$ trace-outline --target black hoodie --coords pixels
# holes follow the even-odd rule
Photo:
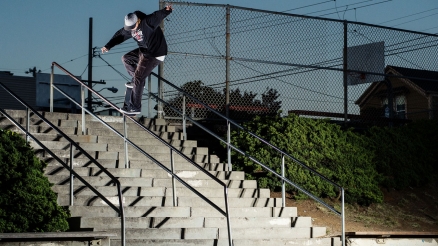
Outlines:
[[[135,31],[127,31],[123,28],[117,31],[111,39],[105,46],[109,50],[113,47],[121,43],[130,38],[134,38],[143,53],[156,57],[167,55],[167,44],[163,32],[159,26],[162,20],[173,11],[169,10],[163,9],[154,12],[151,14],[147,15],[140,11],[136,11],[134,12],[141,21],[138,27]]]

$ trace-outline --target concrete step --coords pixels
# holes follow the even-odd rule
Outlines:
[[[172,187],[148,187],[131,186],[127,187],[122,187],[122,192],[124,196],[172,196],[173,192]],[[270,193],[269,189],[251,189],[229,188],[228,191],[228,197],[265,198],[270,198]],[[195,189],[208,198],[216,197],[221,198],[225,197],[223,188],[207,188],[199,187]],[[115,196],[118,194],[115,186],[94,186],[94,188],[104,196]],[[176,187],[176,193],[177,197],[199,197],[193,192],[185,187]],[[74,195],[80,195],[91,196],[96,194],[85,186],[78,186],[74,188]],[[56,193],[65,195],[70,193],[70,185],[53,185],[52,190]],[[80,184],[80,181],[76,182]]]
[[[199,165],[197,166],[185,160],[175,161],[174,166],[174,170],[198,171],[200,167],[210,171],[227,171],[228,169],[227,164],[219,163],[195,163]],[[129,167],[133,168],[152,169],[161,170],[163,169],[150,159],[146,160],[135,160],[129,161]],[[124,160],[104,159],[99,159],[96,161],[106,168],[125,168],[125,164]],[[73,160],[73,167],[97,167],[97,165],[88,158],[79,158],[75,157]],[[54,159],[50,157],[46,158],[41,158],[46,162],[48,166],[57,167],[61,167],[62,165]],[[160,163],[170,169],[172,168],[169,162],[162,162]],[[70,162],[68,158],[61,158],[63,162],[69,165]]]
[[[77,119],[54,119],[50,120],[54,124],[59,127],[75,127],[82,128],[82,119],[77,120]],[[161,132],[176,132],[175,126],[163,125],[146,125],[140,124],[152,131]],[[86,120],[85,125],[86,128],[101,128],[103,129],[108,127],[101,122],[93,118],[95,120]],[[124,125],[122,121],[107,121],[106,123],[113,128],[119,131],[123,131]],[[135,129],[139,130],[140,128],[139,126],[131,121],[126,122],[127,129]],[[41,122],[38,117],[31,118],[31,123],[40,124]],[[24,123],[25,118],[17,118],[17,122],[19,120]]]
[[[306,239],[292,239],[294,240],[286,239],[233,239],[233,246],[276,246],[283,245],[306,246],[312,245],[325,246],[341,246],[342,244],[339,238],[310,238]],[[126,241],[126,245],[135,246],[153,245],[156,246],[200,246],[198,245],[207,246],[229,246],[229,243],[227,239],[131,239]],[[111,246],[121,246],[120,240],[116,239],[111,239]]]
[[[150,169],[130,168],[106,168],[110,173],[116,177],[142,177],[157,178],[162,179],[169,178],[172,176],[163,170]],[[224,171],[207,171],[211,174],[219,179],[226,180],[244,180],[244,172],[240,171],[234,171],[230,172]],[[211,179],[208,175],[201,171],[175,171],[176,175],[183,179]],[[73,169],[78,175],[85,176],[107,176],[99,168],[95,167],[79,167]],[[70,174],[68,170],[60,166],[47,166],[44,173],[48,175],[61,175],[65,176]]]
[[[230,208],[230,213],[231,217],[237,216],[240,217],[297,217],[297,207],[238,207],[236,208]],[[192,207],[192,212],[191,217],[224,217],[217,210],[210,206],[206,207]]]
[[[54,134],[59,133],[43,121],[41,120],[36,122],[31,122],[31,125],[29,127],[29,131],[31,134],[38,133],[50,133]],[[118,137],[118,135],[111,130],[107,128],[88,128],[88,126],[85,130],[85,134],[89,135],[108,136]],[[64,126],[57,126],[58,122],[50,122],[53,124],[61,131],[68,135],[82,135],[82,127]],[[183,140],[182,133],[178,132],[172,132],[154,131],[152,130],[155,134],[164,139],[167,140],[173,139],[178,140]],[[128,139],[130,135],[131,136],[139,138],[149,139],[155,137],[149,133],[138,127],[138,129],[132,130],[128,130]],[[0,128],[10,130],[16,132],[21,133],[21,130],[14,125],[7,119],[0,121]],[[26,124],[21,120],[17,120],[24,128]],[[124,130],[117,130],[120,134],[124,135]]]
[[[70,142],[50,141],[40,141],[44,146],[48,148],[52,151],[57,150],[62,150],[68,152],[70,151]],[[85,142],[81,143],[77,143],[81,148],[85,150],[89,153],[96,151],[108,151],[108,144],[100,143],[96,143]],[[39,150],[43,148],[38,144],[35,141],[31,140],[30,143],[31,147],[35,149],[35,150]],[[80,152],[76,151],[75,150],[75,154]],[[76,150],[76,147],[72,149]]]
[[[191,140],[168,139],[167,139],[165,141],[174,146],[183,147],[197,147],[197,141]],[[155,139],[157,138],[150,137],[152,138],[147,138],[147,142],[144,137],[138,137],[129,135],[128,138],[134,143],[138,143],[142,141],[143,141],[142,145],[151,145],[162,144],[160,140]],[[121,138],[117,136],[99,136],[98,141],[98,142],[112,144],[123,144],[124,140]]]
[[[73,141],[81,143],[103,143],[111,145],[112,144],[117,144],[119,145],[124,143],[124,139],[120,137],[116,136],[108,136],[86,135],[68,135]],[[54,141],[67,142],[68,140],[63,137],[59,134],[55,133],[51,134],[49,133],[31,133],[40,141]],[[175,147],[197,147],[197,141],[191,140],[176,140],[170,139],[165,141]],[[145,138],[135,137],[134,136],[129,138],[132,142],[137,143],[142,142],[142,146],[157,145],[161,145],[162,143],[161,141],[155,138],[149,138],[144,142]],[[21,133],[20,135],[24,136],[26,135]]]
[[[314,238],[292,239],[294,240],[286,239],[233,239],[233,246],[273,246],[284,245],[305,246],[311,245],[326,246],[340,246],[342,245],[341,241],[339,237],[335,238],[325,237],[320,238]],[[219,239],[218,246],[222,246],[229,245],[228,241],[220,240]],[[111,246],[116,245],[118,241],[111,241]],[[134,242],[129,242],[129,245],[135,246]],[[153,245],[159,245],[158,243]]]
[[[282,202],[281,198],[261,197],[257,198],[239,197],[240,198],[229,197],[229,207],[249,207],[247,208],[254,207],[282,207]],[[196,197],[178,197],[178,206],[185,206],[196,207],[194,206],[202,207],[211,206],[204,202],[202,198]],[[218,205],[219,207],[224,208],[223,203],[223,198],[209,198],[212,202]]]
[[[116,152],[124,149],[124,144],[115,144],[99,143],[81,142],[77,143],[80,147],[90,153],[92,151],[101,151]],[[70,151],[70,142],[50,141],[43,141],[39,140],[42,144],[51,150],[59,150]],[[170,148],[164,145],[142,145],[136,145],[145,151],[150,154],[153,153],[167,154],[170,152]],[[208,155],[208,148],[202,147],[176,147],[177,150],[184,154],[188,155],[193,154],[204,155]],[[128,147],[128,152],[134,159],[136,155],[135,153],[142,155],[135,148],[129,144]],[[31,146],[35,149],[42,149],[42,147],[34,141],[32,139],[30,142]]]
[[[32,135],[38,139],[40,141],[51,141],[68,142],[68,140],[60,135],[60,134],[37,133],[32,133]],[[98,143],[98,136],[94,135],[69,135],[68,137],[72,140],[77,143]],[[24,137],[26,135],[24,134],[19,134]]]
[[[126,207],[141,206],[173,206],[173,198],[170,196],[162,197],[164,196],[131,196],[123,195],[123,202]],[[243,208],[246,207],[281,207],[281,198],[245,198],[229,197],[228,202],[229,207]],[[78,206],[108,206],[108,204],[100,198],[94,195],[90,195],[74,194],[74,204]],[[210,205],[200,198],[194,197],[187,197],[177,196],[177,205],[184,207],[208,207]],[[70,197],[66,194],[58,194],[58,203],[62,206],[68,206]],[[225,210],[224,201],[224,197],[211,197],[210,200],[219,207]],[[117,196],[105,196],[112,204],[118,205],[119,201]]]
[[[131,186],[148,187],[172,187],[172,182],[170,178],[163,179],[148,177],[150,178],[140,177],[119,177],[118,179],[123,187]],[[257,182],[254,180],[224,180],[224,182],[228,188],[248,188],[257,189]],[[185,181],[193,187],[216,188],[222,187],[220,184],[212,180],[206,179],[191,179]],[[112,180],[108,177],[104,176],[83,176],[82,178],[96,186],[108,186],[113,184]],[[48,179],[52,184],[61,185],[65,185],[69,184],[70,175],[47,175]],[[74,185],[82,185],[79,180],[75,179]],[[182,185],[177,184],[178,187]]]
[[[190,217],[191,207],[125,207],[124,210],[125,217]],[[110,207],[79,206],[70,206],[69,209],[72,217],[89,217],[93,218],[110,217],[119,217],[118,213]]]
[[[146,206],[144,207],[138,206],[132,207],[124,207],[125,217],[206,217],[204,218],[225,217],[213,207],[165,207],[151,206],[153,207]],[[229,209],[231,217],[280,217],[284,218],[297,217],[297,207],[272,208],[263,207],[241,208],[237,208],[233,207]],[[119,217],[118,213],[108,206],[71,206],[69,207],[72,217],[91,217],[95,218],[100,217]]]
[[[117,178],[123,187],[135,186],[142,187],[153,187],[153,178],[133,177],[120,177]],[[83,179],[94,186],[111,186],[115,184],[109,177],[103,176],[82,176]],[[55,185],[69,185],[69,175],[47,175],[49,182]],[[74,181],[74,186],[83,186],[82,182],[75,178]]]
[[[223,163],[207,163],[203,161],[205,160],[201,160],[201,162],[196,162],[195,160],[195,163],[206,170],[213,171],[228,171],[228,165]],[[162,169],[156,164],[150,160],[134,160],[130,161],[130,167],[132,168],[155,169]],[[177,161],[175,159],[174,166],[174,170],[194,171],[198,171],[199,169],[198,167],[187,161],[183,160]],[[163,165],[170,169],[171,166],[169,161],[165,161],[167,162],[162,162]],[[123,164],[123,168],[124,167],[124,163],[122,160]],[[211,159],[215,159],[217,158],[213,158]]]
[[[108,151],[84,151],[90,155],[90,156],[96,159],[103,160],[101,159],[120,160],[124,160],[124,152]],[[218,163],[220,162],[218,157],[214,155],[190,154],[185,154],[186,157],[191,160],[198,163]],[[164,163],[170,163],[171,158],[170,151],[166,154],[160,153],[146,153],[148,154],[158,161]],[[137,151],[129,151],[128,156],[129,160],[139,160],[143,161],[150,160],[149,157]],[[70,154],[69,150],[59,150],[55,149],[51,151],[60,158],[70,158]],[[36,149],[35,153],[37,157],[42,158],[47,158],[52,156],[45,151],[41,149]],[[75,149],[73,153],[75,158],[86,158],[84,152]],[[186,158],[180,155],[175,153],[174,156],[174,161],[177,162],[186,161]]]
[[[166,217],[129,217],[125,219],[125,227],[137,229],[146,228],[226,228],[226,218],[215,218],[193,217],[178,217],[174,218]],[[300,228],[305,227],[309,228],[312,227],[312,221],[310,217],[281,218],[253,217],[233,217],[229,220],[233,228],[264,228],[268,227],[275,228]],[[73,217],[75,228],[93,228],[97,231],[101,231],[107,229],[116,229],[120,228],[120,217],[102,217],[98,218],[84,217]]]
[[[87,128],[87,134],[93,135],[104,136],[117,136],[113,131],[107,128]],[[131,136],[139,138],[154,138],[154,136],[140,128],[136,129],[129,129],[127,134],[128,138]],[[164,139],[170,139],[183,140],[183,136],[182,132],[154,132],[155,134]],[[124,134],[123,130],[117,131],[123,135],[125,135]]]
[[[146,125],[140,124],[146,127],[148,129],[155,132],[176,132],[176,130],[175,126],[163,125]],[[86,121],[85,124],[86,128],[99,129],[106,129],[107,127],[102,123],[98,121]],[[59,122],[60,127],[61,126],[76,126],[80,128],[82,128],[82,121],[80,120],[64,120]],[[121,132],[123,131],[124,127],[124,126],[123,122],[107,122],[108,125]],[[141,128],[136,124],[135,124],[131,121],[127,121],[126,124],[128,130],[140,130]]]
[[[46,124],[44,122],[44,125],[30,125],[29,127],[29,131],[32,135],[35,133],[41,133],[58,134],[58,131],[55,130]],[[77,130],[79,129],[72,127],[58,127],[59,130],[63,132],[67,135],[77,135],[81,133],[81,129]],[[7,125],[1,125],[0,128],[7,129],[14,132],[21,133],[23,132],[20,129],[14,125],[9,124]],[[25,125],[22,124],[22,125],[25,129]]]
[[[156,125],[147,125],[139,124],[142,125],[148,129],[155,132],[177,132],[175,126],[163,125],[158,126]],[[107,127],[102,123],[98,121],[87,121],[86,120],[85,125],[86,128],[97,129],[101,128],[102,129],[106,129]],[[113,123],[108,123],[108,125],[121,132],[122,132],[124,128],[124,123],[115,122]],[[126,125],[128,130],[141,130],[141,128],[136,124],[130,121],[128,123],[128,120]],[[59,124],[69,125],[73,125],[73,127],[75,123],[74,121],[72,122],[62,122]],[[82,128],[82,121],[78,120],[76,124],[77,124],[78,127]]]
[[[112,169],[107,169],[108,171],[116,177],[142,177],[141,175],[142,169],[132,168],[129,169],[125,168],[124,169],[120,168],[116,168]],[[79,175],[84,177],[85,176],[96,176],[103,175],[101,176],[107,177],[108,176],[99,169],[100,168],[94,167],[77,167],[79,168],[74,168],[74,171]],[[62,167],[47,166],[44,172],[47,175],[61,175],[65,176],[70,174],[68,170]]]
[[[158,143],[154,145],[148,144],[147,143],[148,139],[147,141],[143,141],[142,143],[133,143],[135,144],[146,152],[149,153],[168,153],[170,152],[170,148],[162,143]],[[208,148],[206,147],[175,147],[175,149],[176,149],[182,153],[187,154],[209,155]],[[112,144],[108,145],[108,151],[117,151],[124,150],[124,144]],[[130,152],[137,151],[134,147],[129,144],[128,145],[128,152]]]
[[[139,239],[228,239],[228,232],[226,228],[147,228],[140,229],[126,229],[126,240],[134,239],[138,240]],[[267,227],[263,228],[252,228],[249,230],[246,228],[232,228],[232,235],[233,239],[287,239],[291,240],[296,239],[304,239],[321,237],[326,235],[325,228],[319,227],[295,228],[291,227],[287,228],[281,227]],[[116,239],[120,239],[120,229],[110,229],[106,232],[116,233],[119,235],[114,238]]]
[[[82,114],[80,113],[76,114],[72,113],[50,112],[42,111],[38,111],[43,117],[51,121],[57,122],[60,120],[73,120],[82,121]],[[168,125],[164,119],[150,119],[146,118],[138,119],[140,118],[135,118],[137,122],[141,122],[144,125],[148,126],[157,125],[161,125],[163,126]],[[123,123],[123,116],[112,116],[98,115],[99,118],[109,123]],[[8,114],[12,117],[17,118],[26,118],[26,110],[5,110],[7,114]],[[85,114],[85,121],[94,121],[98,122],[99,121],[89,114]],[[35,119],[39,120],[39,117],[32,113],[30,120]],[[129,124],[135,124],[130,120],[125,121]]]

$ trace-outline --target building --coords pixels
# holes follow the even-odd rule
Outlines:
[[[19,76],[15,76],[10,72],[0,72],[0,81],[4,86],[10,90],[34,109],[44,111],[48,111],[50,107],[50,78],[51,74],[41,73],[34,73],[32,77]],[[60,75],[54,74],[54,85],[78,102],[81,102],[80,84],[67,75]],[[79,112],[78,107],[58,91],[54,89],[53,98],[54,96],[54,111],[61,112],[70,112],[74,113]],[[0,87],[0,108],[5,109],[25,109],[25,107],[8,92],[4,88]]]
[[[423,70],[391,66],[387,66],[384,73],[388,75],[386,81],[379,81],[371,83],[369,87],[364,92],[355,103],[359,106],[361,117],[370,118],[382,117],[396,119],[418,120],[421,119],[438,119],[438,72],[434,71]],[[390,108],[388,105],[392,105]]]
[[[0,71],[0,81],[4,86],[8,88],[20,98],[32,107],[35,108],[36,104],[36,82],[35,77],[15,76],[10,72]],[[26,109],[20,102],[15,99],[4,89],[0,86],[0,108],[5,109]]]

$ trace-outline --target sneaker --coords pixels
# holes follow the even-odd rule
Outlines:
[[[134,116],[141,113],[141,110],[132,109],[125,106],[126,107],[120,108],[120,111],[128,116]]]
[[[133,83],[131,82],[126,82],[125,85],[127,88],[133,88]]]
[[[133,88],[133,83],[131,82],[126,82],[125,85],[127,88]],[[144,88],[145,88],[145,87],[144,86]]]

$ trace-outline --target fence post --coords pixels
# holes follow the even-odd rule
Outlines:
[[[230,7],[228,4],[226,7],[226,60],[225,58],[226,64],[226,91],[225,89],[226,97],[226,109],[225,107],[226,113],[226,117],[230,118],[229,117],[230,95],[229,80],[230,82]]]
[[[348,118],[348,84],[347,78],[348,80],[347,74],[348,76],[347,71],[348,67],[347,66],[347,53],[348,41],[347,37],[348,29],[347,23],[348,24],[346,20],[345,19],[343,23],[344,27],[344,38],[343,57],[343,72],[344,100],[344,124],[347,124]]]
[[[231,124],[229,120],[227,120],[227,155],[228,167],[228,171],[232,171],[231,156]]]
[[[159,78],[163,78],[164,70],[163,66],[163,62],[161,62],[158,67],[158,76],[159,74],[158,83],[158,97],[163,100],[163,81]],[[163,111],[163,106],[161,101],[158,101],[157,108],[157,118],[160,119],[164,118]],[[163,9],[164,7],[164,2],[160,1],[159,4],[159,9]],[[164,33],[164,21],[162,21],[160,25],[160,27],[163,31]]]
[[[185,100],[186,102],[185,98],[186,99],[185,95],[183,95],[182,107],[183,113],[182,117],[183,129],[183,140],[187,140],[186,125],[186,105]]]

